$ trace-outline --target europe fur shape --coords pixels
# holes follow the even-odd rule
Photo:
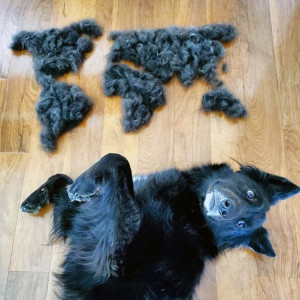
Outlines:
[[[74,23],[61,29],[53,28],[41,32],[31,31],[22,31],[16,34],[10,47],[14,50],[28,50],[33,56],[34,67],[36,79],[42,87],[39,101],[36,106],[38,117],[42,125],[42,131],[40,135],[40,140],[44,149],[48,151],[53,151],[56,149],[57,139],[62,133],[75,127],[80,123],[92,107],[92,101],[78,86],[56,81],[54,79],[70,71],[77,72],[84,59],[86,54],[92,50],[93,46],[92,38],[96,38],[102,34],[102,30],[95,21],[87,19],[79,22]]]
[[[125,158],[117,154],[108,154],[74,181],[65,175],[59,174],[53,176],[26,199],[21,206],[23,211],[37,213],[39,209],[48,203],[54,203],[53,238],[69,239],[69,249],[62,266],[62,272],[56,276],[62,288],[61,299],[141,300],[164,299],[190,299],[196,285],[199,281],[206,260],[215,258],[225,249],[243,246],[259,253],[274,257],[275,252],[268,237],[268,232],[262,225],[271,206],[298,193],[300,188],[285,178],[264,172],[253,166],[241,165],[240,170],[235,172],[226,164],[206,165],[186,170],[171,169],[146,175],[132,177],[130,166]]]
[[[214,111],[223,112],[230,118],[239,118],[247,116],[247,111],[245,107],[240,103],[239,99],[235,98],[225,87],[218,87],[204,94],[202,100],[202,106],[205,111]]]
[[[221,83],[216,74],[216,68],[219,60],[224,57],[225,51],[221,42],[228,42],[232,40],[236,37],[236,31],[235,27],[229,24],[213,24],[200,27],[183,28],[181,27],[171,27],[163,29],[131,31],[113,32],[110,36],[114,41],[110,54],[110,59],[115,62],[122,60],[132,61],[138,66],[143,66],[147,72],[158,78],[164,83],[168,82],[175,73],[184,86],[192,85],[194,79],[204,77],[210,83],[217,85]]]
[[[94,20],[87,19],[76,23],[74,23],[61,29],[55,28],[48,29],[44,31],[22,31],[16,34],[13,38],[12,44],[9,46],[15,51],[28,50],[33,55],[34,67],[35,71],[38,71],[37,76],[42,73],[56,78],[71,71],[77,72],[85,57],[85,54],[91,51],[94,46],[90,37],[95,38],[102,34],[102,30]]]
[[[145,72],[134,70],[123,64],[110,64],[104,73],[103,86],[104,93],[108,96],[115,95],[122,95],[122,102],[123,114],[122,123],[123,127],[126,132],[139,130],[139,128],[148,123],[152,116],[155,109],[161,106],[165,103],[164,89],[160,80]]]
[[[42,126],[42,130],[40,134],[40,140],[44,149],[48,151],[52,151],[56,149],[57,141],[58,137],[65,132],[74,128],[80,123],[91,109],[93,105],[92,101],[78,86],[53,80],[49,75],[43,75],[39,77],[40,81],[42,80],[42,89],[39,100],[36,105],[36,111],[40,122]]]

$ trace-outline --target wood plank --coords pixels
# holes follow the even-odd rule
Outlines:
[[[10,272],[9,274],[6,291],[4,299],[6,300],[17,299],[25,299],[36,300],[45,299],[47,293],[48,273],[24,272]]]
[[[34,78],[32,64],[32,57],[24,52],[13,54],[10,60],[9,70],[7,78],[7,96],[5,99],[4,110],[1,111],[0,124],[1,133],[0,140],[0,151],[5,152],[28,152],[32,127],[38,123],[31,121],[37,119],[35,111],[35,101],[37,100],[39,92],[39,87]],[[9,31],[9,42],[13,36],[10,35],[22,30],[40,30],[49,26],[50,15],[48,12],[52,4],[52,0],[36,1],[28,1],[14,0],[8,6],[12,14],[17,14],[9,21],[14,25],[10,25],[15,29]],[[9,1],[4,2],[9,3]]]
[[[196,288],[193,296],[193,300],[200,300],[198,299],[205,300],[214,300],[218,299],[217,296],[216,275],[216,271],[215,262],[209,261],[207,263],[206,261],[204,272],[202,276],[201,277],[200,283]]]
[[[48,272],[57,271],[66,249],[62,243],[46,246],[51,225],[51,207],[36,216],[20,213],[17,220],[19,203],[51,175],[58,172],[65,173],[74,178],[108,152],[119,152],[129,159],[134,172],[143,173],[174,166],[185,168],[198,163],[230,161],[229,155],[245,163],[252,163],[264,169],[287,177],[299,184],[299,174],[300,132],[299,128],[300,64],[297,54],[300,50],[299,31],[300,0],[231,0],[225,1],[199,0],[158,1],[140,0],[89,1],[53,0],[5,0],[1,2],[0,21],[0,77],[6,80],[0,80],[0,151],[29,152],[19,161],[19,154],[1,153],[7,162],[0,172],[0,179],[3,173],[4,181],[0,181],[0,194],[2,183],[5,194],[3,205],[8,206],[9,213],[0,219],[5,224],[1,233],[0,242],[8,245],[0,254],[0,298],[3,298],[8,269],[10,269],[5,299],[56,299],[57,286]],[[231,22],[237,26],[239,33],[238,39],[226,47],[229,73],[220,75],[230,90],[246,104],[250,117],[244,121],[231,121],[216,114],[206,114],[199,110],[202,96],[207,88],[201,80],[186,90],[174,79],[167,86],[167,104],[161,109],[156,111],[148,126],[133,134],[125,134],[120,126],[121,112],[120,97],[106,98],[101,89],[102,74],[106,65],[106,56],[112,43],[107,37],[110,30],[120,30],[164,27],[172,25],[189,26],[214,22]],[[61,137],[58,144],[58,151],[52,154],[41,151],[38,135],[40,130],[34,107],[40,90],[33,77],[32,58],[28,55],[13,55],[7,47],[13,34],[20,30],[46,29],[50,26],[60,27],[83,18],[95,18],[104,28],[104,36],[95,41],[95,50],[88,56],[78,74],[69,74],[60,79],[80,85],[94,101],[94,109],[79,127]],[[228,251],[215,262],[208,264],[193,299],[298,299],[299,292],[300,218],[299,196],[271,209],[266,226],[277,254],[276,258],[272,259],[253,254],[247,250]],[[18,190],[7,188],[8,179],[6,173],[18,183]],[[22,192],[21,179],[25,176]]]
[[[8,47],[11,41],[11,37],[18,31],[18,26],[20,18],[21,13],[23,12],[24,8],[25,1],[22,2],[18,0],[12,1],[1,1],[0,22],[0,51],[1,55],[0,66],[0,79],[7,79],[9,71],[10,63],[12,55],[12,51]]]
[[[144,129],[139,130],[138,132],[124,133],[121,124],[121,116],[122,112],[121,105],[121,97],[109,97],[105,102],[103,141],[103,154],[110,152],[117,152],[126,156],[130,163],[134,174],[137,170],[137,162],[138,140]],[[145,27],[143,28],[151,27],[153,19],[152,18],[153,7],[150,1],[114,1],[112,13],[111,29],[114,30],[131,29]],[[131,14],[123,14],[126,10],[131,12]]]
[[[217,299],[257,299],[258,293],[257,268],[254,257],[244,250],[228,251],[218,259],[216,263],[217,292]],[[226,48],[226,55],[225,60],[229,66],[229,73],[221,77],[230,91],[245,103],[248,109],[249,108],[245,100],[244,81],[244,67],[243,63],[248,56],[246,43],[248,37],[241,39],[242,30],[238,25],[239,14],[236,1],[230,1],[219,3],[212,1],[207,1],[207,18],[208,23],[221,22],[228,22],[234,24],[239,29],[239,37]],[[212,162],[231,162],[229,156],[246,163],[248,150],[245,120],[237,121],[230,121],[225,117],[221,117],[211,114],[211,156]]]
[[[184,88],[179,82],[172,85],[172,94],[167,96],[168,98],[173,97],[175,98],[174,116],[174,161],[189,162],[195,164],[199,164],[210,161],[210,117],[201,110],[201,105],[202,95],[207,91],[208,87],[204,80],[196,80],[192,86],[188,88]],[[174,9],[174,24],[179,26],[188,27],[192,25],[195,26],[202,26],[206,24],[206,1],[176,1]],[[197,15],[192,12],[197,11]]]
[[[300,150],[300,130],[298,125],[300,121],[299,112],[300,106],[298,100],[300,96],[300,62],[298,53],[300,49],[300,40],[298,32],[300,25],[299,14],[300,16],[300,1],[295,0],[285,1],[270,0],[270,13],[271,17],[274,41],[274,46],[278,83],[280,94],[280,104],[282,115],[284,138],[284,144],[286,155],[286,175],[292,180],[299,185],[300,164],[299,160]],[[297,241],[298,249],[298,261],[300,256],[300,211],[299,196],[291,201],[293,209],[290,222],[294,221],[296,232],[294,236],[294,241]],[[298,263],[298,271],[294,273],[299,277],[300,271],[300,267]],[[288,246],[291,247],[290,243]]]
[[[168,95],[167,104],[168,105],[170,96],[175,95],[174,100],[174,159],[175,162],[187,162],[195,164],[200,164],[210,162],[210,148],[211,144],[210,133],[210,117],[201,110],[201,96],[206,92],[207,88],[206,86],[197,81],[193,86],[186,89],[176,82],[172,87],[173,91]]]
[[[53,249],[52,253],[50,271],[48,284],[47,291],[47,297],[44,299],[51,300],[55,300],[59,299],[57,295],[60,295],[60,287],[57,283],[57,281],[55,277],[54,276],[55,273],[60,273],[61,269],[60,267],[62,263],[67,252],[67,248],[66,244],[62,241],[58,241],[53,245]]]
[[[20,212],[18,218],[10,266],[10,271],[22,271],[45,272],[49,272],[51,262],[52,246],[48,244],[48,238],[52,226],[51,221],[51,207],[49,206],[44,209],[38,215],[28,214]],[[36,147],[34,151],[30,151],[31,154],[29,158],[25,174],[24,185],[22,196],[22,201],[26,198],[52,175],[56,173],[64,173],[63,164],[63,157],[56,156],[40,151],[38,136],[35,134],[31,147]]]
[[[234,300],[247,299],[258,299],[259,295],[258,286],[258,275],[255,255],[250,252],[251,251],[240,249],[236,249],[224,253],[217,261],[216,269],[217,285],[217,299],[230,299]]]
[[[25,75],[14,76],[13,79],[9,77],[7,81],[7,92],[4,100],[3,107],[4,108],[1,112],[1,118],[0,127],[1,131],[0,142],[0,152],[28,152],[32,127],[38,125],[35,109],[35,101],[38,98],[39,88],[37,84],[33,78],[31,62],[25,60],[20,57],[12,57],[11,69],[16,68],[22,69]]]
[[[175,101],[173,85],[174,85],[174,78],[166,86],[166,103],[163,107],[156,109],[149,123],[139,132],[137,161],[139,174],[140,173],[154,172],[153,171],[171,167],[173,165],[174,157],[173,149],[174,143],[174,105]],[[153,18],[149,28],[156,28],[170,26],[174,20],[174,0],[169,0],[167,1],[157,1],[153,2],[152,13]]]
[[[94,104],[92,110],[86,117],[81,124],[70,132],[68,132],[61,137],[58,142],[58,149],[54,155],[59,157],[59,159],[62,163],[62,169],[57,171],[66,173],[74,179],[90,166],[100,159],[102,151],[101,147],[102,143],[103,117],[104,104],[99,79],[103,62],[103,48],[99,42],[104,39],[101,37],[94,41],[94,50],[88,54],[82,66],[77,74],[69,73],[58,80],[78,85],[92,100]],[[54,1],[53,3],[50,24],[56,27],[62,27],[68,25],[73,22],[88,18],[96,19],[99,24],[103,26],[102,15],[102,11],[98,12],[96,1],[89,1],[88,6],[86,1],[72,1],[65,0],[61,1]],[[48,284],[47,299],[57,299],[57,292],[59,295],[59,289],[52,273],[60,271],[60,265],[63,260],[66,249],[66,245],[62,242],[58,242],[53,245],[52,249],[49,281]],[[103,4],[104,13],[105,11],[105,5]]]
[[[276,300],[281,299],[298,300],[300,293],[300,278],[294,278],[272,277],[260,277],[259,279],[260,287],[260,291],[259,300]]]
[[[211,1],[208,14],[212,22],[231,22],[237,25],[239,36],[237,42],[233,44],[229,51],[236,49],[233,55],[235,62],[230,74],[232,76],[240,75],[240,78],[234,77],[240,87],[239,95],[243,96],[250,115],[247,120],[238,124],[229,123],[225,125],[222,119],[213,118],[212,125],[212,159],[225,159],[225,155],[229,155],[245,163],[252,163],[268,171],[284,175],[285,169],[284,163],[283,134],[281,127],[281,120],[279,94],[276,79],[276,72],[273,48],[272,31],[269,13],[268,1],[230,1],[222,4]],[[258,282],[256,276],[263,274],[289,276],[295,275],[297,268],[293,262],[297,251],[293,239],[295,231],[290,221],[292,207],[276,206],[268,215],[268,221],[265,226],[271,231],[271,238],[278,256],[275,260],[265,257],[249,256],[245,257],[240,254],[236,257],[233,252],[228,255],[228,262],[224,265],[224,257],[217,263],[218,296],[226,300],[226,292],[230,291],[230,298],[237,297],[239,291],[247,290],[244,299],[255,299],[258,295]],[[238,270],[230,271],[232,276],[225,275],[228,271],[227,267],[239,265]],[[254,277],[247,276],[250,271]],[[228,74],[224,81],[227,83]],[[256,37],[258,31],[260,39]],[[215,145],[220,148],[215,150]],[[279,213],[281,218],[277,219]],[[287,222],[291,226],[286,226]]]
[[[15,235],[16,226],[20,203],[27,158],[27,154],[16,154],[0,153],[0,193],[1,197],[0,206],[0,279],[0,298],[3,300],[11,257],[12,248]]]
[[[167,96],[167,104],[168,106],[170,96],[174,98],[174,119],[173,164],[181,168],[188,168],[197,165],[210,162],[211,158],[211,147],[210,120],[209,114],[205,114],[201,109],[201,105],[202,95],[207,91],[208,87],[204,80],[196,80],[192,86],[185,88],[176,79],[170,87],[171,91]],[[206,15],[206,0],[196,1],[175,1],[174,6],[174,25],[186,27],[192,26],[201,26],[207,24]],[[205,267],[203,276],[201,278],[201,282],[196,288],[193,299],[199,299],[212,300],[217,299],[216,271],[214,262],[208,262]],[[197,11],[197,14],[193,13]]]

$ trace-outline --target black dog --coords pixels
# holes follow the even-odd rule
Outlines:
[[[274,257],[275,253],[269,240],[267,231],[262,226],[270,206],[299,192],[300,188],[285,178],[265,173],[254,167],[241,165],[240,171],[235,172],[226,164],[204,166],[183,171],[172,169],[144,176],[132,177],[130,166],[125,158],[116,154],[108,154],[78,178],[67,192],[66,186],[72,183],[71,178],[60,174],[50,177],[48,181],[26,199],[21,206],[24,212],[35,212],[48,203],[54,203],[54,238],[69,238],[69,250],[62,267],[62,273],[56,276],[63,288],[62,299],[102,299],[106,300],[127,299],[190,299],[195,286],[198,282],[206,260],[214,258],[224,249],[242,246],[250,248],[259,253]]]

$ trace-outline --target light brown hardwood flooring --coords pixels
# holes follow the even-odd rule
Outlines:
[[[300,0],[290,0],[137,0],[0,0],[0,299],[14,300],[33,299],[56,299],[52,273],[57,270],[65,252],[64,244],[47,245],[51,224],[51,207],[35,217],[19,211],[19,205],[27,196],[50,176],[56,173],[64,173],[74,178],[108,152],[117,152],[127,157],[134,172],[145,173],[175,166],[183,168],[197,164],[226,162],[234,164],[230,157],[289,178],[300,186]],[[183,88],[175,78],[166,87],[168,104],[155,112],[150,124],[136,133],[125,134],[120,126],[121,110],[120,97],[106,98],[101,89],[102,75],[111,43],[107,37],[111,30],[118,30],[165,27],[171,25],[196,26],[216,22],[230,22],[237,26],[239,37],[227,47],[226,61],[230,71],[222,77],[225,83],[246,106],[250,116],[244,121],[234,122],[215,114],[205,114],[201,109],[201,97],[208,88],[201,79],[188,89]],[[35,106],[40,90],[33,73],[32,58],[27,52],[17,56],[8,48],[12,35],[21,30],[40,30],[52,27],[61,27],[84,18],[94,18],[104,27],[104,35],[95,42],[95,50],[88,56],[79,73],[64,76],[64,80],[78,84],[94,101],[94,108],[82,125],[60,138],[57,152],[49,154],[41,150],[38,138],[40,127],[36,117]],[[266,226],[277,254],[276,258],[263,257],[241,249],[226,252],[215,261],[208,264],[201,282],[196,291],[194,299],[217,300],[264,300],[300,300],[300,196],[281,203],[270,210]]]

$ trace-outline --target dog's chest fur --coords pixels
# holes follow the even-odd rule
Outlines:
[[[191,187],[180,171],[173,169],[161,172],[142,176],[134,176],[133,179],[136,197],[142,209],[143,215],[141,228],[128,249],[124,267],[125,276],[140,278],[141,281],[148,282],[149,286],[157,286],[158,289],[168,287],[167,294],[174,293],[178,296],[186,294],[198,281],[199,277],[202,272],[205,260],[217,256],[218,250],[215,244],[213,235],[207,225],[199,204],[199,200],[196,194],[192,191]]]

